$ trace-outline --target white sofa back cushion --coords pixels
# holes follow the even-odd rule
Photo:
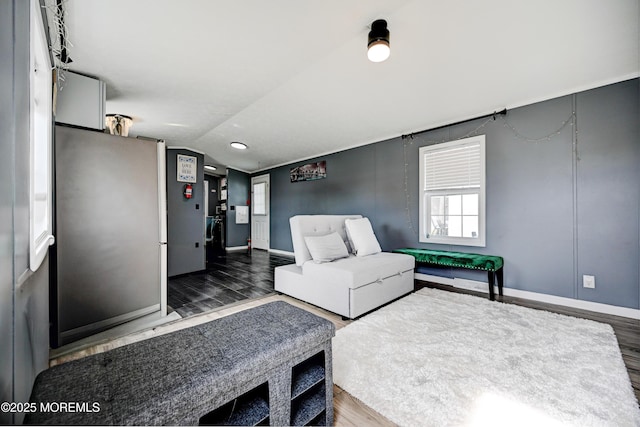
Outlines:
[[[306,236],[317,236],[326,235],[334,232],[338,233],[349,249],[348,240],[345,227],[345,220],[362,218],[362,215],[298,215],[290,218],[290,225],[296,265],[301,266],[307,261],[311,260],[312,257],[306,245],[304,238]]]
[[[353,248],[357,256],[365,256],[379,253],[382,251],[378,241],[374,233],[370,222],[368,218],[361,218],[359,219],[349,219],[345,220],[345,226],[348,237],[354,246]]]

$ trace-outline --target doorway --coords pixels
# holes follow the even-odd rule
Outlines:
[[[269,250],[270,226],[270,197],[269,188],[270,176],[267,174],[251,178],[251,238],[252,248]]]

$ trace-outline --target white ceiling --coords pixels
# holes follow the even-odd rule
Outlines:
[[[640,75],[639,0],[540,0],[534,1],[488,0],[481,1],[403,0],[68,0],[66,19],[71,46],[71,70],[97,77],[107,83],[107,113],[120,113],[135,118],[130,134],[165,139],[169,146],[186,146],[207,153],[209,162],[249,172],[366,144],[499,110],[519,106],[631,78]],[[372,20],[386,18],[391,35],[391,57],[384,63],[370,63],[366,56],[367,33]],[[250,147],[244,151],[233,150],[228,143],[241,140]]]

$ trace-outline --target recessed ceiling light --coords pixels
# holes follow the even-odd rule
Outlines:
[[[215,171],[217,168],[215,166],[209,165],[205,165],[204,167],[205,169]]]
[[[241,150],[247,149],[249,147],[245,144],[240,142],[231,142],[230,144],[233,148]]]

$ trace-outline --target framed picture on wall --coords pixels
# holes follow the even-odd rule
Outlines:
[[[291,182],[308,181],[322,179],[327,177],[326,166],[326,161],[321,161],[319,162],[311,163],[296,167],[290,169],[290,178]]]
[[[182,155],[177,153],[177,181],[180,182],[197,183],[197,157]]]

